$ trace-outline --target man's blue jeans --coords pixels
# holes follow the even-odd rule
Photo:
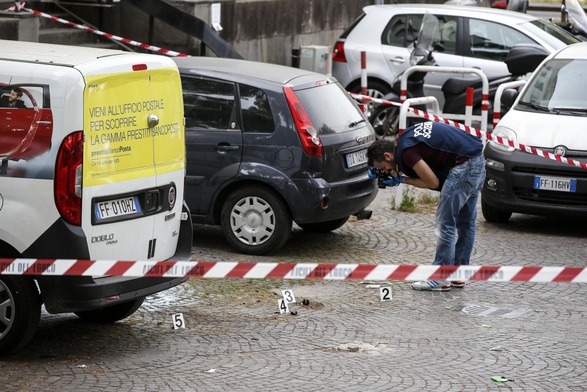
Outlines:
[[[485,157],[481,155],[452,168],[449,173],[440,193],[440,199],[436,214],[435,234],[437,238],[437,245],[434,265],[468,265],[473,248],[476,232],[477,202],[485,177]]]

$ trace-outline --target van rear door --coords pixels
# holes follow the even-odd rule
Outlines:
[[[179,234],[182,205],[185,154],[183,124],[183,107],[179,75],[173,61],[163,57],[157,60],[136,55],[103,59],[98,67],[84,71],[86,87],[84,94],[84,118],[83,211],[82,226],[87,236],[90,254],[110,255],[114,260],[136,255],[138,248],[145,259],[167,259],[175,253]]]

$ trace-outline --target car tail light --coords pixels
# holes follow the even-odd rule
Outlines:
[[[83,132],[79,131],[67,136],[63,141],[60,147],[57,155],[54,194],[56,206],[62,218],[67,222],[77,226],[81,225],[81,207],[82,201],[81,197],[82,183]]]
[[[333,55],[332,61],[345,63],[347,62],[344,50],[344,41],[337,41],[334,46]]]
[[[306,154],[312,157],[323,157],[323,146],[317,131],[302,104],[290,86],[284,86],[284,92],[297,129],[304,150]]]

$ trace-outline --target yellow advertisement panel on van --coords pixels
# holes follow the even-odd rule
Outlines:
[[[140,178],[182,170],[184,166],[185,152],[182,96],[176,92],[181,91],[180,80],[174,68],[153,69],[124,73],[86,76],[87,87],[85,91],[84,122],[85,133],[84,150],[84,186],[91,186]],[[145,96],[144,91],[150,91],[150,96]],[[149,72],[149,78],[145,78],[144,72]]]

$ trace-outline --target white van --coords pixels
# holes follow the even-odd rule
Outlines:
[[[104,260],[148,260],[189,259],[192,240],[192,225],[189,212],[183,203],[185,168],[184,120],[180,77],[175,63],[167,57],[151,54],[135,54],[122,51],[0,40],[0,258],[81,259]],[[102,277],[27,277],[10,275],[11,271],[0,270],[0,356],[24,346],[34,334],[39,323],[41,302],[49,313],[73,312],[82,318],[104,322],[112,322],[127,317],[139,308],[145,296],[178,285],[183,279]]]
[[[577,43],[568,46],[551,55],[541,63],[519,95],[513,90],[504,92],[502,101],[512,107],[499,122],[492,134],[503,136],[530,147],[579,162],[587,163],[587,43]],[[519,213],[567,218],[587,217],[587,168],[573,165],[490,142],[485,149],[487,174],[482,193],[482,211],[486,220],[492,222],[506,222],[513,213]]]

